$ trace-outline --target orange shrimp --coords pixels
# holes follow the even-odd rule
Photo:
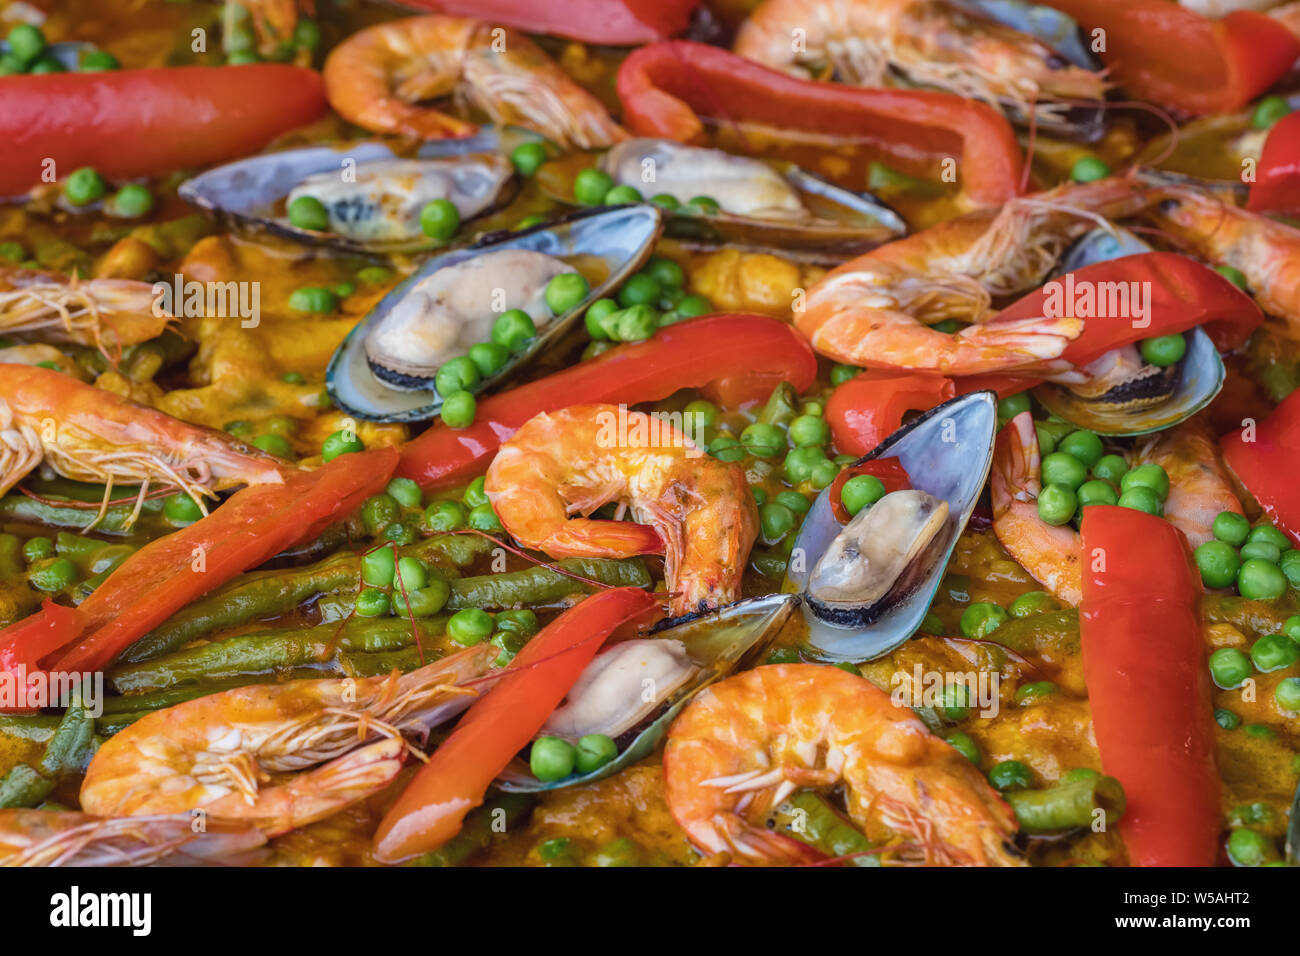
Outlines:
[[[664,793],[674,818],[702,853],[729,853],[754,862],[804,863],[818,858],[808,847],[766,829],[762,820],[798,789],[844,787],[848,815],[869,838],[882,843],[902,837],[922,845],[926,864],[1026,865],[1011,844],[1019,826],[1012,811],[971,762],[925,726],[912,712],[863,678],[823,664],[784,664],[758,667],[714,684],[702,691],[671,725],[664,753]]]
[[[243,484],[280,483],[291,466],[212,429],[191,425],[156,410],[128,403],[110,392],[88,385],[55,370],[19,364],[0,364],[0,495],[7,491],[42,462],[59,474],[73,480],[105,483],[106,502],[116,481],[142,482],[136,515],[152,480],[176,485],[193,498],[206,513],[202,497]]]
[[[1212,526],[1216,516],[1223,511],[1245,513],[1223,464],[1214,435],[1202,417],[1198,416],[1152,437],[1137,448],[1137,463],[1154,463],[1163,467],[1170,480],[1170,491],[1164,506],[1164,516],[1186,536],[1193,549],[1213,538]]]
[[[0,269],[0,333],[30,340],[94,346],[103,350],[138,344],[162,335],[172,317],[154,306],[158,300],[149,283],[125,279],[71,279],[50,273],[6,267]]]
[[[1027,572],[1057,598],[1075,607],[1082,599],[1082,546],[1079,534],[1069,525],[1051,526],[1039,517],[1036,500],[1041,490],[1040,476],[1041,464],[1038,440],[1031,412],[1022,412],[1010,421],[997,435],[990,479],[994,531],[1000,543]]]
[[[498,651],[484,643],[401,676],[308,680],[242,687],[202,697],[147,715],[108,739],[91,759],[80,794],[82,808],[95,815],[116,816],[204,811],[209,818],[252,824],[272,836],[324,818],[391,785],[409,746],[403,735],[425,736],[429,727],[462,711],[476,692],[463,685],[486,674]]]
[[[1059,358],[1071,341],[1082,333],[1083,321],[1070,317],[1038,317],[1004,322],[992,321],[991,297],[1023,293],[1040,285],[1068,243],[1101,223],[1139,212],[1152,198],[1133,179],[1113,177],[1086,184],[1069,184],[1006,203],[1001,209],[980,211],[940,223],[917,234],[884,245],[833,270],[809,290],[805,310],[795,312],[795,324],[818,352],[838,361],[862,366],[965,375],[999,372],[1043,377],[1071,370],[1069,363]],[[952,335],[929,326],[950,318],[975,323]]]
[[[248,854],[264,844],[267,836],[255,828],[212,821],[199,828],[190,814],[105,818],[69,811],[0,809],[0,866],[12,867],[61,866],[145,866],[160,863],[244,863]]]
[[[347,120],[374,132],[428,138],[472,136],[477,126],[418,103],[455,93],[488,115],[494,123],[526,126],[562,145],[590,148],[610,145],[626,136],[599,101],[580,87],[523,34],[473,19],[436,15],[390,21],[357,32],[338,45],[327,58],[323,72],[327,96],[334,109]]]
[[[664,552],[666,585],[675,593],[671,605],[674,616],[737,601],[745,566],[757,533],[757,510],[742,467],[707,457],[679,430],[646,414],[604,404],[586,404],[535,416],[502,445],[486,475],[486,491],[502,524],[523,546],[543,550],[552,557],[615,557]],[[585,515],[610,502],[617,502],[646,524],[568,517],[575,512]]]
[[[765,0],[740,27],[733,49],[742,56],[798,76],[876,87],[894,84],[900,75],[908,85],[933,87],[987,103],[996,108],[1014,104],[1021,116],[1036,115],[1040,121],[1060,117],[1072,106],[1059,100],[1103,100],[1106,86],[1101,74],[1070,65],[1061,65],[1055,52],[1031,36],[941,0]]]

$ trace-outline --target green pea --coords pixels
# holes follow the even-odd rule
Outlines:
[[[1272,95],[1263,98],[1257,104],[1252,113],[1251,122],[1252,127],[1258,130],[1267,130],[1283,117],[1290,113],[1291,109],[1286,99],[1278,95]]]
[[[356,290],[355,284],[350,282],[341,282],[332,287],[332,290],[338,299],[345,299],[353,294]]]
[[[433,578],[425,586],[412,590],[408,588],[404,594],[400,591],[393,592],[393,608],[402,616],[430,617],[440,612],[446,605],[450,597],[450,585],[440,578]]]
[[[860,368],[850,365],[838,364],[832,367],[830,378],[832,385],[837,386],[841,385],[855,377],[861,372]]]
[[[681,289],[685,282],[685,273],[681,266],[673,260],[661,257],[654,257],[646,265],[643,271],[654,279],[663,290]]]
[[[1077,492],[1078,503],[1081,508],[1096,504],[1113,505],[1118,504],[1118,496],[1112,485],[1105,481],[1097,479],[1093,479],[1080,486]]]
[[[476,608],[465,608],[452,615],[447,624],[447,633],[456,643],[465,646],[476,645],[489,637],[494,628],[492,616],[482,609]]]
[[[1266,561],[1273,564],[1277,564],[1281,555],[1280,550],[1274,545],[1266,541],[1249,541],[1239,549],[1239,553],[1242,560],[1255,559]]]
[[[598,169],[588,168],[580,171],[575,178],[574,185],[574,197],[580,204],[595,206],[602,204],[607,194],[613,186],[613,180],[609,175]]]
[[[490,502],[485,489],[485,478],[481,476],[474,479],[467,487],[462,496],[462,501],[467,507],[472,508]]]
[[[54,74],[67,72],[67,69],[59,58],[52,53],[48,52],[38,57],[28,68],[28,72],[33,75]]]
[[[164,502],[164,515],[170,521],[178,524],[183,523],[188,524],[200,520],[203,516],[202,508],[187,494],[179,493],[169,496]]]
[[[293,33],[293,43],[300,48],[310,51],[316,51],[320,46],[322,37],[319,25],[315,21],[305,18],[300,18],[295,25]]]
[[[26,73],[27,66],[22,59],[11,52],[0,53],[0,76],[4,76],[17,75]]]
[[[1279,561],[1279,568],[1287,579],[1292,588],[1300,589],[1300,550],[1290,549],[1283,553]]]
[[[840,472],[841,468],[838,464],[828,460],[823,460],[814,465],[808,480],[813,487],[819,490],[823,489],[832,484]]]
[[[592,303],[585,312],[585,321],[587,330],[593,339],[603,340],[610,338],[610,331],[604,323],[608,319],[619,311],[619,305],[615,300],[608,298],[601,298]]]
[[[467,356],[459,356],[442,363],[435,376],[435,388],[444,399],[455,392],[471,390],[481,382],[481,375],[477,365]]]
[[[577,759],[577,753],[574,747],[562,738],[550,736],[536,738],[530,749],[530,768],[535,777],[544,782],[554,782],[565,778],[573,773]]]
[[[1099,462],[1103,455],[1103,447],[1100,437],[1091,431],[1083,430],[1076,430],[1066,435],[1057,445],[1057,453],[1069,454],[1084,465],[1085,469],[1090,468]]]
[[[833,663],[831,666],[842,670],[855,676],[861,677],[860,669],[856,665],[851,662],[844,661]]]
[[[1227,843],[1227,851],[1230,861],[1237,867],[1259,867],[1276,856],[1276,849],[1269,838],[1255,830],[1243,827],[1231,831]]]
[[[1274,691],[1275,700],[1280,710],[1291,712],[1300,711],[1300,677],[1288,677],[1279,682]]]
[[[967,733],[956,731],[949,734],[946,738],[947,742],[974,765],[979,766],[981,759],[980,752],[976,743]]]
[[[289,308],[301,312],[326,314],[335,312],[337,308],[337,298],[331,289],[322,287],[305,287],[295,290],[290,296],[288,302]]]
[[[674,308],[679,316],[685,319],[710,314],[713,310],[712,304],[703,296],[694,294],[683,297]]]
[[[1080,767],[1078,768],[1073,768],[1063,774],[1060,780],[1061,784],[1076,782],[1083,780],[1095,779],[1101,776],[1099,772],[1091,768]]]
[[[746,457],[746,451],[739,441],[730,435],[722,434],[713,439],[708,446],[708,453],[717,460],[730,463],[738,461]]]
[[[418,484],[409,478],[399,477],[391,480],[386,487],[386,493],[396,500],[403,508],[420,508],[422,504],[422,493]]]
[[[792,647],[786,647],[773,648],[768,654],[765,663],[770,665],[775,664],[785,664],[800,663],[802,659],[797,649]]]
[[[1058,688],[1056,684],[1050,681],[1039,681],[1029,683],[1018,687],[1014,698],[1017,703],[1034,703],[1058,693]]]
[[[15,241],[5,241],[0,243],[0,259],[12,263],[16,264],[23,261],[26,257],[26,252],[23,246],[19,243]],[[12,344],[10,340],[6,339],[5,342]]]
[[[793,449],[786,455],[783,465],[784,471],[791,484],[799,484],[805,481],[810,481],[814,470],[827,460],[824,451],[820,448],[813,445]]]
[[[400,508],[396,500],[386,493],[382,493],[368,498],[362,505],[361,513],[363,522],[368,534],[372,536],[379,534],[385,527],[397,518],[400,513]]]
[[[1300,644],[1300,615],[1292,615],[1286,619],[1282,627],[1282,632]]]
[[[31,563],[51,557],[55,554],[55,544],[49,537],[39,536],[30,539],[23,545],[23,555],[26,562]]]
[[[1187,347],[1186,338],[1181,334],[1176,333],[1144,340],[1140,343],[1140,352],[1144,361],[1150,365],[1163,368],[1174,365],[1184,357]]]
[[[226,58],[226,64],[233,66],[255,64],[261,62],[261,57],[254,51],[250,49],[236,50],[228,54]]]
[[[1259,724],[1249,724],[1244,727],[1244,732],[1249,736],[1260,739],[1271,739],[1276,736],[1276,732],[1271,728],[1265,725]]]
[[[540,630],[540,624],[535,612],[529,609],[509,609],[502,611],[495,615],[495,626],[501,630],[514,632],[526,638],[533,636]]]
[[[467,357],[473,362],[482,378],[489,378],[500,372],[505,366],[509,359],[509,350],[494,342],[481,342],[473,345],[468,349]]]
[[[720,212],[720,206],[718,202],[711,197],[702,195],[693,197],[686,203],[688,211],[701,215],[714,215]]]
[[[824,419],[813,415],[801,415],[792,420],[789,426],[789,439],[797,447],[803,446],[824,445],[830,440],[831,434],[830,427]]]
[[[532,176],[548,158],[545,147],[539,142],[532,141],[519,144],[510,154],[510,160],[519,174],[525,176]]]
[[[283,458],[292,458],[294,453],[291,443],[282,435],[267,433],[258,436],[251,441],[253,446],[272,455]]]
[[[387,588],[392,586],[396,570],[396,559],[394,549],[390,544],[365,553],[362,557],[361,564],[361,577],[363,582],[372,587]]]
[[[1048,484],[1040,492],[1037,499],[1037,509],[1040,519],[1049,525],[1061,526],[1069,523],[1079,506],[1078,498],[1074,490],[1064,484]]]
[[[454,391],[445,397],[440,412],[441,420],[450,428],[459,429],[466,428],[473,424],[476,414],[476,399],[468,390]]]
[[[428,238],[443,241],[450,239],[459,230],[461,222],[459,211],[454,203],[446,199],[435,199],[426,204],[421,210],[419,218],[421,229]]]
[[[1241,722],[1241,718],[1231,711],[1223,708],[1215,709],[1214,715],[1215,721],[1222,729],[1231,731],[1237,728]]]
[[[296,431],[297,423],[291,417],[282,415],[268,417],[263,423],[263,427],[265,431],[277,435],[290,436]]]
[[[1254,665],[1262,674],[1286,668],[1295,663],[1300,657],[1300,645],[1283,633],[1275,633],[1260,637],[1252,646],[1250,655]]]
[[[432,531],[444,533],[460,530],[466,523],[466,516],[465,509],[457,502],[444,500],[435,502],[429,505],[425,512],[425,524]]]
[[[1288,584],[1287,579],[1276,564],[1257,558],[1251,558],[1242,562],[1237,577],[1237,587],[1240,595],[1251,600],[1269,601],[1280,597],[1286,592]]]
[[[1290,549],[1291,543],[1287,535],[1272,525],[1264,524],[1252,528],[1247,537],[1247,543],[1263,542],[1273,546],[1280,552]]]
[[[943,718],[952,722],[958,722],[965,719],[970,714],[970,692],[966,685],[958,683],[947,683],[944,687],[941,698],[941,702],[938,709]]]
[[[857,475],[847,480],[840,488],[840,501],[846,511],[851,515],[856,515],[864,508],[873,504],[886,494],[885,486],[877,476],[867,475]]]
[[[1114,485],[1119,485],[1130,468],[1123,457],[1117,454],[1106,454],[1093,464],[1092,473],[1095,478],[1108,482]]]
[[[471,509],[468,515],[468,524],[470,528],[488,533],[500,533],[505,530],[490,503],[484,503]]]
[[[602,205],[611,206],[641,202],[643,198],[640,192],[634,187],[625,184],[613,186],[603,197]]]
[[[1086,183],[1106,178],[1112,174],[1110,167],[1100,158],[1093,156],[1083,156],[1075,162],[1070,173],[1070,179],[1077,183]]]
[[[785,490],[776,494],[773,501],[787,508],[798,516],[804,515],[809,511],[811,504],[806,496],[794,490]],[[762,489],[755,488],[756,492]]]
[[[700,430],[715,427],[721,414],[717,406],[706,400],[699,399],[689,402],[683,410],[684,424],[694,421],[694,429]]]
[[[416,590],[425,586],[429,580],[427,569],[419,559],[411,556],[404,556],[396,561],[396,575],[401,588],[408,591]]]
[[[418,536],[417,530],[414,524],[403,521],[393,521],[382,530],[382,538],[399,546],[406,546],[412,544]]]
[[[799,520],[793,511],[784,505],[774,502],[768,502],[759,508],[760,523],[764,539],[769,543],[779,541],[794,528]]]
[[[680,210],[681,204],[677,198],[671,194],[665,193],[660,193],[651,197],[650,202],[669,212]]]
[[[562,315],[577,307],[589,293],[590,287],[586,278],[577,273],[564,273],[554,277],[548,282],[545,292],[545,300],[553,315]]]
[[[148,188],[139,184],[129,184],[122,187],[109,201],[109,210],[113,215],[124,218],[139,218],[145,216],[153,209],[154,199]]]
[[[1196,547],[1194,557],[1205,586],[1209,588],[1223,588],[1230,587],[1236,579],[1239,568],[1238,555],[1232,547],[1221,541],[1213,540]]]
[[[1057,435],[1047,427],[1047,423],[1041,422],[1035,422],[1034,424],[1039,450],[1040,456],[1045,457],[1051,454],[1056,449],[1057,441]]]
[[[1008,614],[1014,618],[1023,618],[1060,609],[1060,605],[1051,595],[1043,590],[1026,592],[1017,597],[1008,607]]]
[[[80,72],[100,72],[116,70],[120,68],[120,63],[114,55],[106,51],[100,50],[94,50],[87,53],[82,57],[78,68]]]
[[[380,617],[388,615],[391,609],[391,602],[388,593],[377,588],[365,588],[358,593],[355,603],[355,610],[357,614],[366,617]]]
[[[77,570],[75,565],[68,557],[59,557],[53,559],[39,568],[33,568],[29,570],[28,578],[32,586],[38,590],[45,592],[55,592],[60,591],[72,585],[77,580]]]
[[[630,277],[618,292],[618,301],[625,308],[636,305],[654,305],[659,301],[662,295],[662,290],[658,282],[651,275],[641,272]]]
[[[1233,689],[1240,686],[1252,673],[1250,660],[1244,653],[1234,648],[1219,648],[1209,655],[1209,666],[1212,678],[1217,686],[1224,689]]]
[[[600,734],[589,734],[579,739],[576,748],[576,768],[579,773],[590,773],[609,763],[618,755],[617,747],[614,741],[606,735]]]
[[[329,462],[343,454],[359,452],[365,450],[364,444],[355,433],[344,430],[340,430],[333,433],[326,438],[322,445],[322,458],[324,462]]]
[[[512,354],[522,351],[537,332],[535,324],[530,316],[521,309],[512,309],[503,313],[495,320],[491,334],[492,341],[508,349]]]
[[[1082,485],[1087,478],[1087,470],[1083,462],[1071,455],[1060,452],[1054,452],[1042,458],[1041,477],[1044,485],[1063,485],[1072,491]]]
[[[13,54],[25,63],[30,63],[37,59],[46,49],[46,40],[42,31],[36,26],[24,23],[20,23],[12,28],[7,36],[8,43]]]
[[[305,384],[306,380],[305,376],[301,372],[293,371],[288,371],[281,374],[280,379],[284,382],[288,384],[298,385]]]
[[[1227,265],[1215,266],[1213,270],[1244,291],[1248,291],[1248,281],[1244,273],[1234,267]]]
[[[73,172],[66,180],[64,186],[64,195],[69,203],[79,207],[88,205],[102,199],[107,193],[107,183],[97,171],[89,167],[83,167]]]
[[[290,202],[287,209],[290,224],[296,228],[321,232],[328,231],[330,227],[328,211],[324,204],[315,197],[305,195],[297,197]]]
[[[514,225],[513,230],[517,232],[521,232],[532,229],[545,223],[546,219],[540,215],[531,215],[521,219]]]
[[[803,415],[820,418],[824,417],[824,408],[819,402],[807,402],[803,404],[801,411]]]
[[[1027,789],[1032,786],[1032,776],[1028,767],[1019,761],[1007,760],[994,765],[988,773],[988,780],[998,791],[1018,790]]]
[[[639,342],[650,338],[658,328],[660,318],[650,305],[635,305],[617,312],[617,323],[612,337],[624,342]]]
[[[356,271],[355,278],[359,281],[366,284],[381,284],[390,281],[393,276],[392,270],[382,266],[368,266]]]
[[[1170,485],[1168,475],[1160,465],[1153,463],[1144,463],[1126,472],[1121,481],[1121,492],[1127,492],[1137,487],[1144,487],[1154,491],[1162,504],[1168,496]]]
[[[1133,509],[1157,516],[1163,515],[1163,505],[1161,499],[1155,491],[1144,486],[1136,486],[1121,493],[1118,503],[1119,506]]]
[[[1223,511],[1218,514],[1214,520],[1212,527],[1212,533],[1216,539],[1234,547],[1239,547],[1247,541],[1251,529],[1249,522],[1244,515],[1229,511]]]
[[[761,423],[756,423],[746,426],[739,439],[749,453],[757,457],[771,457],[783,451],[786,447],[786,437],[784,431],[778,426]]]
[[[1008,421],[1020,414],[1031,410],[1031,400],[1028,392],[1020,392],[998,400],[997,411],[999,421],[1004,422]]]
[[[999,605],[989,602],[974,602],[963,611],[960,621],[960,630],[965,637],[972,639],[983,639],[990,635],[1009,619],[1007,612]]]

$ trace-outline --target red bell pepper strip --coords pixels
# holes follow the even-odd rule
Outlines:
[[[692,12],[701,0],[564,0],[560,2],[541,0],[398,0],[402,6],[429,12],[472,17],[529,32],[569,38],[589,43],[618,46],[633,46],[662,40],[686,30]]]
[[[1267,418],[1253,426],[1236,429],[1222,437],[1220,444],[1225,462],[1244,487],[1254,496],[1269,518],[1279,529],[1285,532],[1296,546],[1300,548],[1300,488],[1295,477],[1300,473],[1300,390],[1292,392]]]
[[[942,92],[868,88],[796,78],[716,47],[684,41],[669,41],[638,48],[622,64],[616,82],[626,127],[641,135],[668,138],[690,143],[705,142],[703,118],[726,122],[750,122],[780,129],[870,140],[884,144],[901,144],[919,153],[957,156],[963,189],[973,203],[995,206],[1019,194],[1023,159],[1012,128],[1001,114],[987,105]]]
[[[60,606],[46,599],[40,611],[0,631],[0,673],[8,675],[14,683],[12,689],[15,694],[20,693],[18,686],[29,684],[31,678],[41,672],[39,660],[75,639],[84,627],[84,616],[79,609]],[[15,700],[0,707],[0,711],[32,709]]]
[[[397,474],[415,480],[427,489],[459,485],[486,471],[499,446],[534,415],[582,403],[601,402],[632,404],[661,399],[682,388],[715,388],[726,405],[765,399],[776,385],[785,380],[801,392],[809,387],[817,375],[816,357],[802,336],[788,324],[769,317],[744,314],[720,314],[672,324],[642,343],[620,345],[570,368],[479,402],[473,425],[457,430],[438,423],[405,446]]]
[[[1213,703],[1199,608],[1200,586],[1183,536],[1169,521],[1128,508],[1100,505],[1085,508],[1081,529],[1084,566],[1080,611],[1082,656],[1094,731],[1104,771],[1120,780],[1127,796],[1127,812],[1119,824],[1133,866],[1209,866],[1215,864],[1220,827],[1219,778],[1215,767]]]
[[[619,588],[596,593],[563,613],[534,637],[504,671],[499,682],[471,706],[448,739],[434,752],[382,821],[374,839],[374,855],[382,862],[393,863],[436,849],[458,833],[465,814],[481,803],[488,786],[535,734],[562,700],[612,631],[620,625],[658,609],[654,596],[637,588]]]
[[[1256,178],[1249,191],[1247,209],[1256,212],[1276,212],[1291,215],[1300,214],[1300,113],[1290,113],[1277,121],[1269,131],[1256,172]]]
[[[86,626],[78,641],[48,666],[51,671],[84,671],[105,668],[121,651],[191,601],[296,544],[316,537],[324,528],[353,512],[366,498],[384,488],[398,461],[397,449],[381,448],[339,457],[317,471],[290,475],[283,484],[251,486],[237,493],[207,517],[146,545],[123,563],[78,608]],[[0,633],[1,642],[12,628]]]
[[[1255,11],[1235,11],[1216,21],[1168,0],[1042,0],[1048,5],[1069,14],[1090,34],[1103,30],[1105,48],[1098,52],[1112,79],[1133,98],[1194,114],[1220,113],[1238,110],[1280,79],[1300,56],[1300,41],[1279,21]]]
[[[926,411],[956,395],[953,380],[944,377],[883,370],[869,370],[837,387],[826,404],[825,417],[831,429],[835,448],[842,453],[858,456],[865,455],[901,426],[904,413],[910,410]]]
[[[281,64],[254,64],[238,66],[156,68],[110,72],[7,76],[0,79],[0,135],[7,147],[0,154],[0,196],[18,195],[54,175],[62,179],[81,166],[92,166],[111,180],[149,176],[238,157],[260,149],[277,136],[325,115],[326,103],[320,76],[310,69]]]

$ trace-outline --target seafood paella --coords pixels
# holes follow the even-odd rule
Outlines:
[[[1300,859],[1300,73],[1300,7],[1261,0],[429,0],[12,0],[0,9],[0,444],[0,861],[10,865],[851,866],[1273,866]]]

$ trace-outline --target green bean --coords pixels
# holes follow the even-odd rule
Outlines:
[[[427,651],[421,656],[419,648],[413,646],[399,650],[369,653],[341,651],[339,657],[340,666],[347,676],[358,678],[376,676],[389,673],[395,669],[403,673],[407,673],[436,658]]]
[[[107,678],[109,686],[119,694],[157,691],[200,681],[229,680],[253,674],[281,671],[286,668],[307,667],[334,673],[342,673],[336,658],[338,649],[363,652],[393,651],[410,646],[414,642],[411,621],[399,618],[376,619],[354,618],[343,624],[334,623],[299,629],[279,629],[228,637],[147,660],[120,666],[110,671]],[[430,618],[415,621],[421,639],[441,636],[446,618]]]
[[[86,713],[80,691],[76,690],[63,717],[50,737],[43,756],[37,767],[21,764],[15,765],[0,783],[0,808],[34,807],[46,798],[53,790],[60,778],[83,772],[95,748],[94,722]]]
[[[1080,644],[1078,613],[1076,609],[1065,609],[1007,621],[985,639],[1022,654],[1030,654],[1058,660],[1065,656],[1078,653]]]
[[[783,578],[787,571],[788,561],[786,557],[780,554],[755,549],[750,555],[751,564],[763,576],[773,579]]]
[[[31,808],[43,801],[54,788],[56,782],[43,776],[29,765],[20,763],[15,765],[0,782],[0,809],[21,808]]]
[[[853,857],[844,861],[846,865],[862,867],[880,867],[879,855],[867,853],[860,856],[851,856],[872,849],[872,844],[862,833],[849,823],[824,799],[814,791],[802,790],[797,792],[773,812],[772,816],[776,829],[780,832],[808,845],[832,858]]]
[[[793,387],[787,382],[782,382],[776,386],[762,409],[757,415],[756,423],[785,426],[795,418],[798,413],[797,395]]]
[[[1235,595],[1218,594],[1210,592],[1203,595],[1201,604],[1204,621],[1213,624],[1228,624],[1248,635],[1262,635],[1282,631],[1285,620],[1295,612],[1285,599],[1275,602],[1255,601]]]
[[[1003,796],[1012,808],[1025,832],[1040,833],[1070,828],[1091,826],[1095,821],[1095,810],[1102,809],[1107,827],[1113,824],[1123,815],[1126,803],[1125,793],[1120,782],[1111,776],[1098,775],[1061,784],[1042,790],[1006,791]]]
[[[15,534],[0,534],[0,580],[8,580],[22,575],[25,570],[22,551],[23,543]]]
[[[0,520],[7,522],[33,524],[64,528],[84,528],[95,515],[93,510],[78,507],[64,506],[56,502],[39,501],[22,494],[10,494],[0,499]],[[141,520],[131,529],[130,520],[135,504],[114,504],[107,508],[103,519],[95,526],[98,532],[113,534],[124,534],[131,530],[147,533],[151,531],[163,531],[162,527],[155,522]],[[145,515],[155,516],[161,513],[162,505],[161,499],[145,501],[142,511]]]
[[[27,583],[25,565],[22,554],[22,542],[17,536],[10,534],[0,534],[0,627],[13,623],[32,613],[39,606],[40,596]]]
[[[491,609],[518,608],[553,603],[577,592],[592,592],[595,587],[542,566],[536,566],[517,571],[458,579],[450,582],[451,594],[447,607],[454,610],[472,607]],[[648,588],[653,583],[644,564],[640,559],[573,558],[558,561],[556,565],[575,574],[611,586]]]
[[[52,738],[59,723],[59,718],[45,715],[23,716],[0,714],[0,736],[28,743],[45,744]]]
[[[437,850],[416,858],[408,866],[452,867],[460,865],[475,853],[487,847],[494,833],[505,832],[511,827],[522,822],[531,810],[535,799],[531,794],[499,793],[496,797],[470,812],[465,818],[459,833]]]

